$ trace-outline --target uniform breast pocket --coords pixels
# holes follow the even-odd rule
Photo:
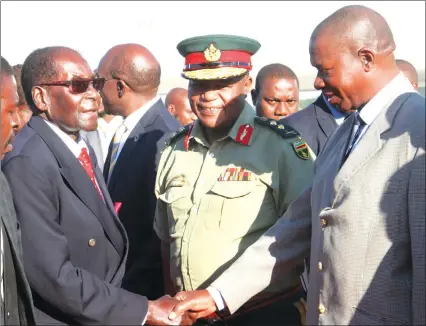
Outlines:
[[[171,187],[167,188],[165,193],[160,195],[159,199],[166,203],[167,207],[167,213],[170,236],[173,238],[177,238],[182,236],[184,227],[188,218],[190,210],[193,204],[191,198],[193,188],[186,186],[180,187]]]
[[[223,231],[233,235],[233,237],[237,237],[245,235],[249,229],[253,227],[256,222],[257,217],[260,212],[266,193],[266,186],[258,180],[254,181],[239,181],[217,182],[210,191],[216,196],[219,197],[222,202],[220,214],[217,216],[218,220],[218,227]]]

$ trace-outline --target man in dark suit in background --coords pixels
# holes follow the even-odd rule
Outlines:
[[[416,91],[418,91],[418,74],[414,66],[409,62],[405,60],[399,59],[397,59],[396,62],[398,67],[403,74],[410,82],[413,86]]]
[[[30,287],[26,278],[22,261],[21,236],[17,220],[10,189],[7,181],[0,169],[0,263],[1,267],[0,278],[0,294],[0,325],[35,325],[32,297]],[[19,124],[18,101],[17,89],[12,68],[8,62],[1,56],[1,113],[0,136],[0,161],[6,153],[12,150],[11,144],[14,136],[14,132],[18,129]]]
[[[99,76],[107,79],[106,84],[101,93],[105,110],[109,114],[119,115],[125,118],[112,140],[104,168],[104,176],[120,219],[126,229],[129,239],[129,252],[123,284],[124,288],[135,293],[146,295],[149,299],[156,299],[164,294],[162,263],[159,240],[153,229],[153,223],[156,204],[154,189],[157,166],[161,152],[170,133],[178,129],[180,125],[167,110],[157,93],[160,82],[161,70],[159,63],[149,50],[139,44],[123,44],[111,48],[101,60],[98,69]]]
[[[98,92],[103,86],[105,80],[95,77],[88,64],[77,51],[63,47],[49,47],[36,50],[25,60],[22,71],[22,83],[27,103],[33,111],[33,117],[17,136],[13,144],[14,150],[5,157],[3,167],[14,195],[18,220],[21,224],[25,271],[31,287],[36,308],[36,321],[40,324],[89,324],[93,325],[130,324],[165,324],[164,315],[176,304],[172,298],[164,297],[154,302],[120,288],[128,249],[128,243],[125,231],[117,217],[95,157],[79,134],[80,130],[94,130],[97,125],[97,112],[101,100]]]

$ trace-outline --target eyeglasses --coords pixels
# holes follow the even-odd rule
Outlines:
[[[69,89],[70,93],[75,94],[79,94],[87,92],[89,88],[89,87],[91,83],[93,87],[96,91],[100,92],[103,88],[105,83],[105,78],[102,78],[98,77],[100,78],[86,79],[78,79],[66,81],[60,81],[40,84],[39,86],[67,86]]]

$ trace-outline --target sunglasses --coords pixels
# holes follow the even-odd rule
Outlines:
[[[91,84],[95,90],[99,92],[103,89],[105,82],[105,78],[103,78],[97,77],[99,78],[87,79],[80,79],[65,81],[60,81],[48,83],[41,84],[38,86],[65,86],[69,88],[70,93],[75,94],[79,94],[87,92]]]

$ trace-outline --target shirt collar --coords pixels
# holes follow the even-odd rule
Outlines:
[[[371,124],[382,110],[388,108],[397,97],[405,93],[410,92],[416,92],[410,82],[406,79],[402,73],[400,73],[395,77],[373,97],[360,111],[360,117],[366,125],[371,125]]]
[[[344,120],[347,116],[348,115],[337,110],[334,106],[329,103],[326,97],[322,94],[321,96],[322,96],[324,101],[331,112],[335,120],[338,125],[342,124]]]
[[[153,99],[146,103],[137,110],[133,112],[128,116],[124,119],[123,123],[124,123],[127,129],[127,131],[129,131],[133,130],[136,125],[148,110],[153,104],[157,102],[160,98],[157,94]]]
[[[89,153],[89,149],[83,139],[79,134],[75,142],[69,135],[64,132],[56,125],[50,122],[51,121],[44,120],[46,123],[65,144],[67,148],[71,151],[76,158],[80,156],[82,148],[86,148]]]
[[[115,116],[109,121],[111,122],[106,122],[103,118],[99,118],[98,121],[98,129],[105,133],[111,129],[115,131],[122,122],[123,120],[124,119],[120,116]]]
[[[237,141],[237,137],[239,133],[239,130],[242,125],[248,125],[252,127],[254,126],[254,120],[255,114],[253,108],[245,101],[245,105],[239,116],[231,129],[226,137],[230,137],[235,141]],[[203,127],[198,118],[194,123],[189,140],[193,139],[197,142],[206,147],[211,147],[205,136]],[[252,141],[250,137],[248,144],[249,146]]]

